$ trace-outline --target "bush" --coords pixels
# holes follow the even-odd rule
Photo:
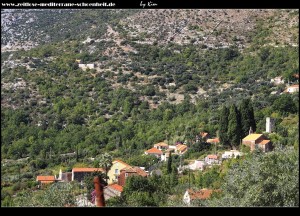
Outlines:
[[[253,154],[240,163],[231,167],[226,176],[223,185],[222,184],[223,197],[219,199],[215,199],[208,203],[209,206],[237,206],[241,207],[258,206],[275,206],[279,207],[288,206],[299,206],[299,153],[292,149],[283,149],[285,150],[276,151],[265,154]]]

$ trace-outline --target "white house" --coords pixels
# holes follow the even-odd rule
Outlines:
[[[274,83],[276,85],[284,84],[284,80],[282,76],[278,76],[280,77],[276,77],[273,79],[271,79],[271,83]]]
[[[188,165],[188,168],[192,170],[200,170],[202,171],[205,167],[206,165],[204,161],[199,160],[195,160],[194,163]]]
[[[159,142],[161,143],[154,144],[154,148],[156,148],[160,150],[167,150],[169,147],[169,145],[163,142]]]
[[[166,152],[161,155],[161,161],[168,161],[170,155],[170,151],[168,149]]]
[[[238,156],[242,156],[244,154],[242,153],[237,150],[231,150],[229,151],[225,151],[222,155],[222,159],[235,158]]]
[[[116,184],[112,184],[110,185],[109,185],[105,187],[104,188],[104,196],[105,200],[107,200],[113,197],[119,196],[120,198],[122,191],[123,193],[123,187],[120,185]]]
[[[146,151],[145,152],[146,155],[153,155],[157,157],[158,158],[160,158],[163,153],[162,151],[154,147]]]
[[[205,161],[208,165],[217,164],[219,163],[218,156],[216,155],[207,155],[207,157],[205,157]]]

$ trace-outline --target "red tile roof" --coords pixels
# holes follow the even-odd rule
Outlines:
[[[134,169],[137,173],[139,175],[145,177],[149,175],[142,169],[138,167],[134,167]]]
[[[122,192],[123,192],[123,187],[120,185],[116,184],[113,184],[106,186],[117,191]]]
[[[207,139],[207,143],[219,143],[220,142],[219,138],[215,138],[211,139]]]
[[[55,181],[55,176],[37,176],[36,180],[39,181],[44,181],[42,182],[46,181],[51,182]]]
[[[121,170],[122,171],[124,171],[128,173],[136,173],[141,176],[146,177],[148,175],[144,170],[140,168],[135,166],[136,167],[127,167]]]
[[[177,150],[183,152],[181,151],[185,151],[187,148],[187,146],[182,144],[180,144],[176,146]]]
[[[72,172],[94,172],[98,171],[102,172],[105,171],[101,168],[74,168],[73,167]]]
[[[159,142],[159,143],[153,145],[155,146],[159,146],[168,147],[169,145],[163,142]]]
[[[150,149],[146,151],[146,153],[151,154],[160,154],[161,156],[162,152],[162,151],[153,147],[153,148]]]
[[[258,144],[263,145],[265,145],[271,142],[269,141],[271,140],[263,140]]]
[[[205,199],[210,198],[210,197],[213,192],[217,192],[217,190],[207,189],[202,189],[199,191],[194,191],[190,189],[189,188],[188,192],[191,200],[200,199],[204,200]]]
[[[207,158],[212,159],[218,159],[218,156],[216,155],[207,155]]]

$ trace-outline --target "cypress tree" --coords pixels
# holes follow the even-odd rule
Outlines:
[[[250,99],[244,99],[241,104],[239,108],[239,109],[241,116],[241,136],[244,137],[248,135],[250,127],[251,127],[254,132],[256,129],[256,125],[254,117],[254,113],[252,105]]]
[[[226,145],[230,144],[229,143],[228,136],[227,137],[228,125],[228,119],[229,111],[227,107],[225,106],[223,106],[220,113],[219,128],[219,137],[221,144]]]
[[[249,98],[248,108],[249,106],[250,120],[250,126],[251,126],[253,131],[255,132],[256,130],[256,124],[254,115],[254,111],[253,106],[250,99]]]
[[[172,167],[171,180],[171,184],[173,187],[177,185],[178,185],[178,174],[176,166],[174,166]]]
[[[238,146],[240,144],[241,134],[241,129],[239,119],[239,114],[237,109],[235,105],[234,104],[230,107],[229,111],[228,122],[228,129],[227,133],[228,137],[231,148],[234,146]]]
[[[243,99],[241,103],[239,108],[241,119],[241,133],[242,137],[244,137],[248,135],[249,130],[251,126],[250,121],[250,117],[249,100],[247,99]]]
[[[169,175],[172,171],[172,156],[170,151],[167,167],[167,172]]]

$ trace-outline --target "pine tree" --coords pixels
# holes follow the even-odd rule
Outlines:
[[[240,144],[241,134],[241,128],[239,120],[239,114],[237,109],[235,105],[234,104],[230,107],[229,111],[228,122],[228,129],[227,133],[228,137],[231,148],[234,146],[238,146]]]
[[[228,119],[229,111],[227,107],[225,106],[223,106],[221,110],[219,124],[219,137],[221,144],[226,145],[230,144],[229,143],[228,136],[227,137],[228,125]]]
[[[241,133],[242,137],[245,137],[247,135],[250,128],[250,115],[248,105],[249,100],[245,99],[243,99],[239,107],[239,109],[241,116]]]

